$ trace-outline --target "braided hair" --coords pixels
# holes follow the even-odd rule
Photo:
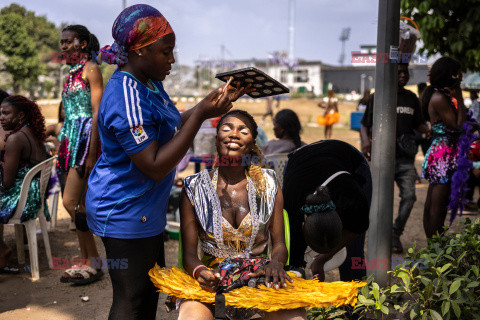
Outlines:
[[[284,131],[289,138],[293,140],[295,148],[299,148],[301,145],[300,133],[302,129],[299,119],[296,113],[289,109],[283,109],[277,113],[275,117],[275,121]]]
[[[82,48],[82,52],[87,53],[90,60],[92,57],[92,52],[98,53],[98,52],[100,48],[99,42],[96,36],[89,31],[85,26],[81,25],[69,25],[62,30],[62,32],[69,31],[74,32],[78,35],[79,41],[85,41],[87,42],[87,46],[83,49]]]
[[[32,131],[35,136],[41,143],[45,142],[46,136],[45,120],[38,106],[35,102],[24,97],[19,95],[14,95],[8,97],[3,100],[3,103],[9,103],[12,107],[17,113],[22,112],[26,115],[23,122],[19,124],[5,136],[5,141],[7,141],[8,137],[13,134],[21,130],[21,128],[26,124]]]
[[[248,120],[251,133],[254,140],[254,145],[251,151],[250,150],[250,155],[263,159],[263,153],[261,149],[257,144],[255,140],[258,134],[258,126],[254,119],[252,115],[247,112],[243,110],[236,109],[227,113],[221,117],[216,128],[217,136],[221,125],[226,118],[232,116],[243,116]],[[254,183],[258,193],[261,197],[266,196],[266,182],[264,174],[261,166],[257,163],[250,162],[247,171],[248,176],[250,176]],[[262,164],[265,161],[261,161]]]

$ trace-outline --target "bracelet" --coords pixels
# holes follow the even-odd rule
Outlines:
[[[208,269],[205,265],[201,264],[197,265],[194,269],[192,273],[192,277],[195,279],[196,279],[195,274],[198,269],[202,267],[204,267]]]

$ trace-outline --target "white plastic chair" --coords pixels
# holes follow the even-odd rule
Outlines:
[[[59,194],[61,190],[61,186],[58,186],[57,190],[53,191],[55,192],[49,196],[48,200],[48,204],[51,218],[50,223],[48,226],[48,230],[49,232],[52,228],[56,228],[57,222],[57,215],[59,198]],[[53,155],[53,150],[55,149],[55,145],[51,142],[47,142],[46,141],[45,146],[46,149],[49,154]],[[56,161],[54,161],[52,168],[52,175],[56,174]]]
[[[36,224],[34,219],[23,222],[20,219],[26,203],[31,182],[35,175],[40,172],[40,200],[41,206],[37,214],[39,219],[49,266],[52,269],[52,255],[48,235],[46,219],[44,213],[44,199],[47,187],[51,174],[53,163],[56,157],[52,157],[33,167],[26,175],[23,181],[20,193],[20,197],[14,215],[6,225],[14,225],[15,229],[17,250],[18,254],[18,264],[25,264],[24,240],[22,223],[24,225],[27,233],[32,279],[39,280],[39,269],[38,250],[36,232]]]
[[[266,155],[265,158],[268,166],[269,166],[276,172],[277,178],[281,189],[283,186],[283,175],[284,169],[288,161],[288,153],[276,153],[278,154],[274,154]]]
[[[57,222],[57,215],[59,199],[59,192],[57,192],[50,196],[48,200],[50,213],[51,218],[49,226],[49,230],[50,232],[51,228],[56,228]]]

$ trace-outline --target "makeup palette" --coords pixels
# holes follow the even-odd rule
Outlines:
[[[253,67],[246,68],[235,70],[217,74],[215,77],[221,81],[226,82],[232,77],[231,86],[236,87],[238,82],[242,86],[246,86],[251,83],[256,90],[249,93],[248,95],[253,98],[258,98],[282,94],[289,93],[289,89],[276,80],[271,77],[265,73]]]

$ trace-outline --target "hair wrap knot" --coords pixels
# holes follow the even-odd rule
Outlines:
[[[109,64],[116,64],[120,66],[123,66],[128,60],[128,53],[123,50],[115,41],[111,46],[108,45],[103,47],[101,50],[101,56],[100,60],[105,62]]]

